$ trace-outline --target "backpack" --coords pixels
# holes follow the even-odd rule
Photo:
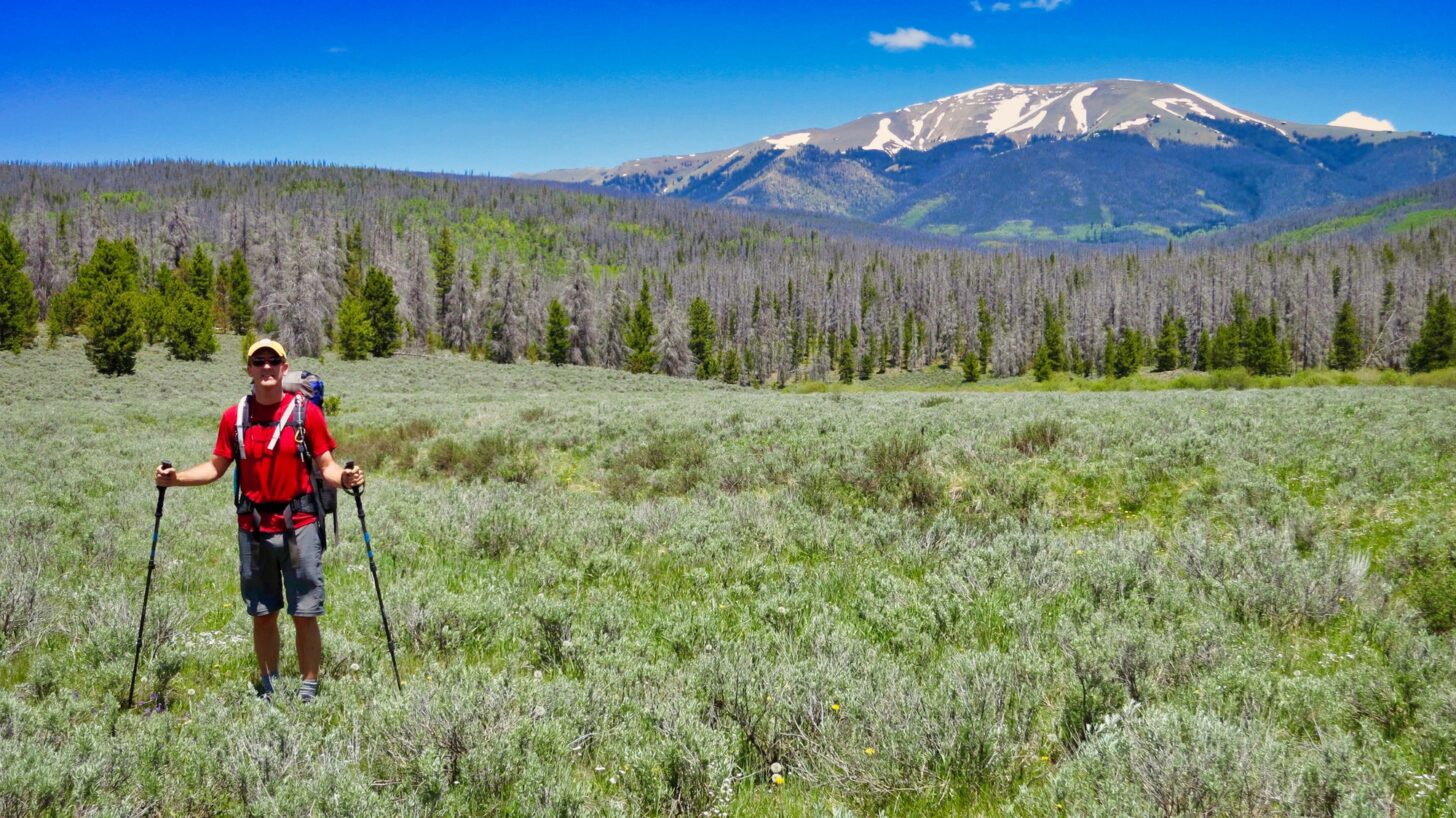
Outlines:
[[[276,426],[268,449],[273,449],[285,428],[292,430],[301,460],[308,471],[312,493],[293,500],[289,505],[295,510],[303,508],[321,519],[329,515],[333,516],[334,533],[337,538],[337,489],[327,485],[315,464],[304,429],[305,401],[314,403],[322,412],[324,403],[325,385],[322,377],[307,371],[300,371],[286,384],[285,397],[291,402],[286,421]],[[249,398],[253,395],[251,390],[237,404],[235,431],[233,439],[233,460],[238,461],[245,459],[244,432],[251,424],[248,414]],[[241,493],[240,469],[234,469],[234,502],[239,514],[255,513],[250,501]],[[319,530],[321,549],[327,549],[326,525],[320,523]]]

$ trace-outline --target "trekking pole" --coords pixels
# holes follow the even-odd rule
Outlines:
[[[135,645],[134,663],[129,691],[125,709],[131,709],[134,702],[134,695],[148,604],[152,577],[155,566],[155,558],[159,527],[163,512],[163,506],[166,488],[159,486],[155,514],[154,526],[140,622]],[[162,460],[160,465],[166,470],[174,467],[170,461]]]
[[[384,605],[371,541],[365,520],[365,514],[362,502],[362,486],[344,490],[354,497],[372,577],[397,687],[402,693],[402,684],[398,669],[395,651],[395,645]],[[353,469],[355,462],[351,460],[345,463],[345,470]]]

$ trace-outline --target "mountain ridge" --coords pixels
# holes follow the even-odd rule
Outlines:
[[[890,111],[868,114],[837,126],[784,131],[730,149],[635,160],[611,168],[563,170],[517,177],[764,209],[826,213],[983,240],[1015,239],[1018,230],[1073,241],[1137,240],[1216,230],[1271,216],[1373,195],[1456,173],[1456,139],[1426,133],[1298,123],[1240,109],[1178,83],[1119,79],[1045,85],[997,83]]]

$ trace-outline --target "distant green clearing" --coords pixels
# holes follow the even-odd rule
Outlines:
[[[1423,229],[1435,224],[1456,219],[1456,208],[1446,208],[1444,209],[1432,209],[1412,212],[1387,227],[1387,233],[1398,234],[1413,230]]]
[[[951,224],[933,224],[923,227],[924,231],[932,234],[950,236],[958,236],[964,233],[966,229],[965,225]]]
[[[1270,243],[1279,243],[1290,244],[1304,242],[1322,236],[1357,228],[1401,208],[1421,202],[1423,198],[1410,197],[1390,201],[1355,215],[1327,220],[1295,230],[1279,234],[1270,239]]]
[[[325,558],[329,600],[322,699],[310,706],[253,699],[248,622],[239,600],[229,482],[168,492],[138,688],[149,712],[117,713],[129,677],[156,495],[150,471],[162,457],[190,466],[211,451],[218,415],[245,387],[233,336],[216,362],[184,365],[146,348],[134,377],[96,377],[75,341],[0,358],[0,403],[13,431],[0,457],[0,624],[0,814],[117,815],[881,816],[1452,815],[1456,806],[1456,535],[1456,391],[1413,388],[1033,392],[953,391],[943,369],[884,378],[903,392],[831,388],[810,395],[571,367],[487,364],[452,355],[294,362],[322,375],[342,405],[329,422],[346,458],[370,470],[365,500],[406,687],[395,693],[357,523],[348,508]],[[284,683],[295,685],[290,629],[284,625]]]
[[[1005,221],[992,230],[974,233],[975,237],[988,245],[999,242],[1052,241],[1060,240],[1090,243],[1106,241],[1115,236],[1124,241],[1130,235],[1174,238],[1173,233],[1167,228],[1156,224],[1141,222],[1114,226],[1110,223],[1094,224],[1068,225],[1059,229],[1044,225],[1038,225],[1029,219]]]
[[[895,219],[895,223],[901,227],[912,228],[916,226],[930,213],[951,199],[948,193],[916,204],[903,215]]]
[[[978,239],[999,240],[1054,240],[1059,236],[1054,229],[1047,226],[1036,225],[1029,219],[1005,221],[992,230],[978,232],[974,234]]]

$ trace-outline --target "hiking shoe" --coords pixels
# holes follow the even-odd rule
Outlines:
[[[316,700],[318,693],[318,680],[311,681],[307,680],[301,684],[298,694],[299,703],[310,703]]]
[[[257,698],[271,702],[275,694],[275,683],[279,677],[275,676],[263,676],[258,682],[254,684],[254,688]]]

